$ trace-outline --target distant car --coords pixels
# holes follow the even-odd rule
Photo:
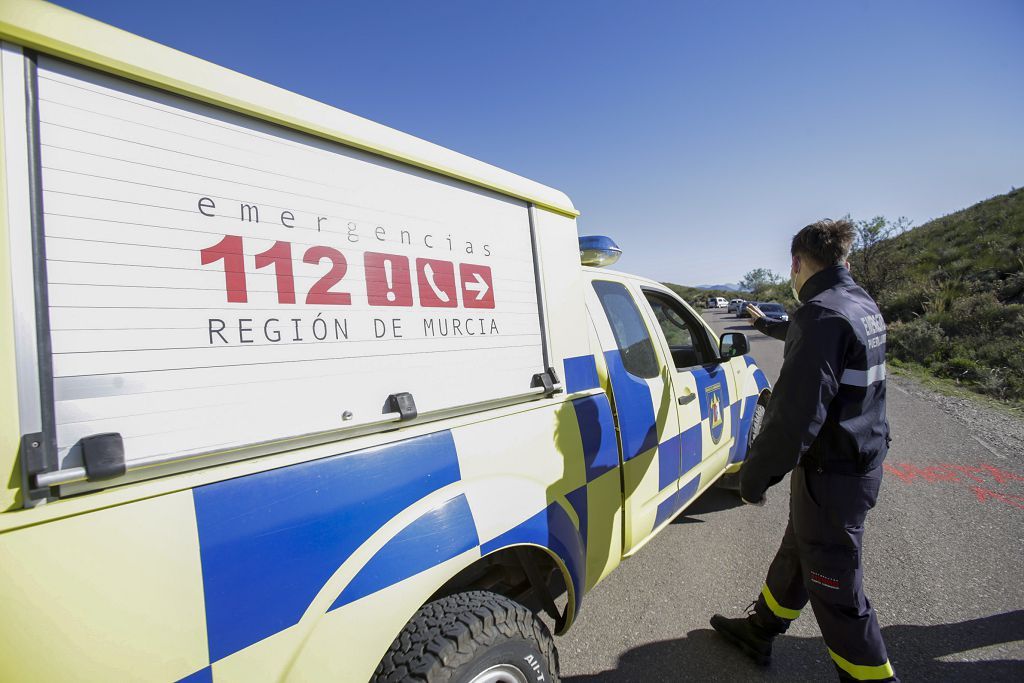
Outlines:
[[[738,298],[730,300],[727,309],[727,313],[733,313],[737,312],[745,305],[746,301]]]
[[[724,308],[728,306],[728,301],[723,297],[707,297],[707,308]]]
[[[757,304],[758,308],[768,317],[785,321],[789,321],[789,316],[785,308],[781,304],[772,302],[763,302]]]
[[[773,302],[746,302],[742,305],[735,316],[739,318],[746,318],[751,317],[745,305],[750,304],[758,307],[767,317],[785,321],[790,320],[786,310],[781,304]]]

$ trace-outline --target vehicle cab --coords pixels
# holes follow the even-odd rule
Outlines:
[[[593,326],[594,344],[600,345],[603,361],[598,372],[607,376],[621,430],[624,485],[633,498],[626,507],[625,554],[630,554],[722,475],[737,470],[746,453],[754,414],[767,382],[747,354],[747,342],[742,335],[729,333],[719,338],[705,321],[684,301],[664,285],[648,279],[601,268],[586,267],[582,270],[588,283],[587,306]]]

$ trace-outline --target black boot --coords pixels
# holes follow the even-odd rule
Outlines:
[[[759,619],[757,613],[751,613],[745,618],[729,618],[716,614],[711,618],[710,623],[715,630],[732,643],[738,647],[758,664],[762,666],[767,666],[771,662],[772,641],[779,631],[770,629],[759,623]]]

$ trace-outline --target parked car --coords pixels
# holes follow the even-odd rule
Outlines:
[[[743,299],[737,298],[729,301],[727,312],[732,313],[738,312],[747,302]]]
[[[781,304],[773,302],[762,302],[755,305],[768,317],[785,321],[789,321],[789,316],[785,308]]]
[[[724,308],[728,306],[728,301],[723,297],[708,297],[706,305],[707,308]]]
[[[747,318],[751,317],[747,309],[747,303],[756,306],[768,317],[788,321],[789,317],[787,311],[781,304],[774,302],[746,302],[737,310],[736,318]]]

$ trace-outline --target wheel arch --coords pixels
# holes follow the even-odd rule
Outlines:
[[[577,611],[576,591],[567,563],[551,548],[532,543],[520,543],[502,547],[487,554],[465,567],[449,579],[433,593],[427,602],[458,593],[474,590],[485,590],[499,594],[522,604],[535,613],[545,612],[555,622],[557,635],[563,635],[574,621]],[[555,605],[556,599],[568,592],[568,600],[564,611],[559,613]]]

